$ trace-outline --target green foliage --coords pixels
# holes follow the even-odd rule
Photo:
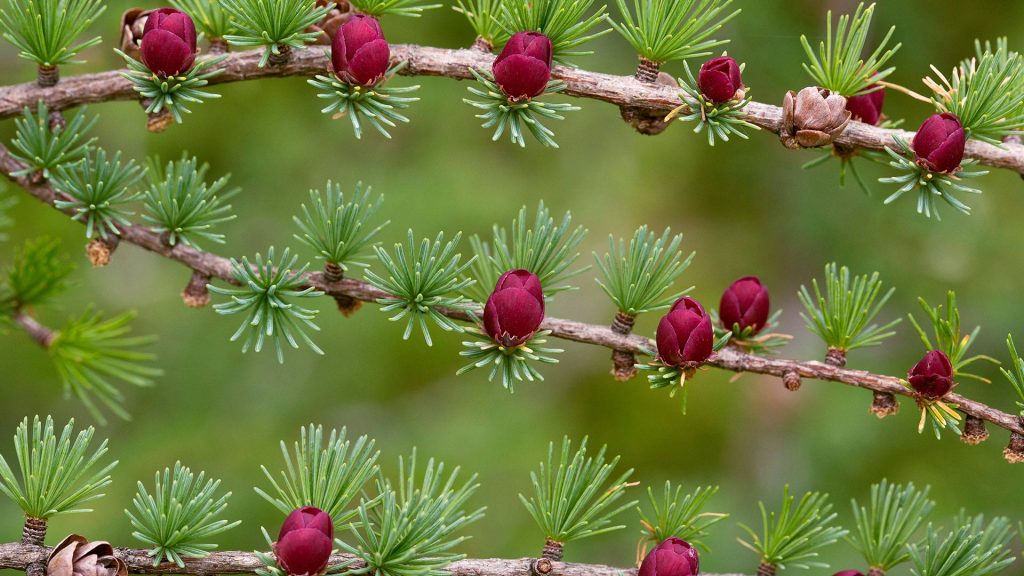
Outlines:
[[[280,55],[284,51],[303,48],[306,43],[315,41],[318,32],[306,32],[307,28],[319,22],[333,7],[333,3],[329,2],[319,7],[316,0],[220,0],[223,8],[237,27],[237,34],[226,34],[223,38],[233,45],[245,48],[256,47],[264,47],[264,52],[258,65],[264,67],[272,55]]]
[[[127,218],[133,214],[123,206],[138,199],[139,193],[131,189],[143,176],[143,172],[132,159],[122,164],[120,150],[108,161],[106,150],[93,149],[88,151],[83,159],[73,164],[58,166],[52,177],[54,189],[68,196],[69,200],[58,199],[53,203],[58,209],[70,211],[72,219],[85,223],[86,237],[91,238],[97,235],[105,239],[109,233],[116,236],[120,234],[118,226],[127,226],[131,224]]]
[[[739,14],[741,10],[723,13],[732,0],[633,0],[633,10],[628,9],[627,0],[616,0],[622,19],[621,23],[609,18],[610,24],[627,40],[641,58],[660,64],[673,61],[708,56],[714,48],[724,45],[729,40],[719,40],[712,37],[727,22]]]
[[[103,13],[106,7],[103,0],[7,0],[7,10],[0,9],[0,26],[3,30],[3,37],[20,50],[20,57],[36,62],[40,66],[53,67],[64,64],[83,63],[73,59],[83,49],[100,44],[100,36],[75,44],[75,39]]]
[[[209,83],[209,79],[223,72],[224,68],[214,67],[227,58],[226,54],[213,57],[199,58],[188,72],[182,76],[172,77],[161,77],[150,71],[144,64],[121,51],[114,49],[125,61],[128,69],[120,74],[132,83],[134,90],[141,95],[147,114],[158,114],[164,111],[170,112],[174,119],[179,124],[183,122],[183,113],[192,113],[187,106],[192,103],[201,104],[203,100],[220,98],[219,94],[200,90]]]
[[[98,312],[88,310],[80,316],[70,319],[56,335],[48,350],[67,394],[76,396],[99,423],[105,424],[106,420],[100,409],[100,404],[123,419],[131,419],[123,405],[125,397],[116,385],[117,381],[140,387],[152,386],[154,377],[162,375],[162,370],[146,365],[157,358],[154,354],[138,351],[140,347],[150,344],[156,340],[156,336],[129,336],[131,329],[130,323],[137,314],[129,312],[104,320]]]
[[[47,416],[44,424],[37,415],[33,419],[31,429],[27,416],[18,426],[14,437],[15,459],[19,473],[17,477],[5,458],[0,454],[0,491],[17,504],[28,517],[47,518],[61,514],[91,512],[81,506],[104,496],[101,491],[111,483],[110,471],[117,465],[117,461],[100,466],[107,449],[107,440],[103,441],[95,450],[89,451],[95,430],[91,427],[74,434],[74,419],[66,423],[58,438],[52,417]]]
[[[1003,137],[1020,132],[1024,127],[1024,58],[1018,52],[1009,50],[1006,38],[998,38],[994,51],[990,42],[975,41],[976,56],[963,62],[953,69],[948,79],[935,66],[931,66],[938,79],[927,78],[923,81],[934,93],[931,99],[939,111],[955,114],[960,120],[968,136],[999,146]]]
[[[698,134],[706,130],[708,144],[714,146],[717,140],[727,142],[732,135],[748,140],[746,130],[761,130],[758,126],[745,120],[745,107],[753,100],[748,89],[742,97],[722,103],[716,103],[706,99],[701,91],[688,63],[683,64],[688,80],[679,82],[685,104],[674,109],[666,117],[666,121],[678,117],[681,121],[698,122],[693,131]],[[745,68],[745,64],[740,64],[741,70]]]
[[[68,279],[75,267],[60,250],[60,241],[49,237],[42,237],[26,241],[14,254],[13,262],[5,270],[6,280],[0,289],[0,310],[16,311],[25,307],[36,307],[48,303],[51,299],[65,290],[68,285]]]
[[[900,318],[881,326],[871,322],[891,296],[894,287],[882,294],[882,283],[877,273],[852,277],[848,268],[844,266],[837,269],[835,262],[825,266],[825,289],[823,293],[819,287],[817,279],[812,280],[813,294],[803,285],[798,294],[807,312],[801,315],[810,331],[818,335],[830,347],[845,351],[867,346],[877,346],[886,338],[896,333],[890,330],[900,322]]]
[[[674,283],[690,264],[696,253],[692,252],[684,259],[679,247],[683,239],[682,233],[671,236],[671,230],[667,227],[660,237],[643,225],[635,231],[627,247],[625,239],[620,239],[616,242],[614,236],[609,235],[609,250],[603,258],[594,253],[597,265],[605,279],[596,281],[615,304],[619,312],[633,316],[644,313],[668,308],[680,297],[690,291],[692,287],[666,295]]]
[[[364,267],[369,265],[361,260],[369,248],[378,245],[374,238],[390,221],[385,222],[373,228],[368,227],[383,202],[383,195],[373,196],[371,188],[358,182],[350,199],[347,203],[341,186],[328,181],[324,194],[315,189],[310,191],[310,206],[302,204],[303,217],[294,216],[293,220],[303,234],[293,236],[317,252],[316,257],[347,271],[353,266]]]
[[[3,230],[11,227],[14,222],[8,213],[8,212],[17,202],[17,197],[5,197],[4,188],[1,184],[0,187],[0,242],[8,241],[8,236]]]
[[[505,45],[511,34],[503,29],[499,20],[501,13],[502,0],[455,0],[452,8],[466,17],[478,37],[487,41],[492,47]]]
[[[489,366],[488,381],[492,381],[500,373],[503,387],[511,392],[514,392],[514,383],[526,381],[532,382],[544,380],[543,376],[532,363],[556,364],[558,360],[548,355],[562,353],[564,349],[552,348],[545,346],[551,331],[539,331],[527,342],[519,346],[507,348],[494,341],[492,337],[481,329],[469,328],[464,331],[477,339],[461,343],[466,349],[460,352],[460,356],[470,359],[470,363],[459,369],[456,374],[460,375],[475,369]]]
[[[350,525],[353,544],[337,539],[340,547],[360,560],[364,566],[346,571],[352,575],[371,574],[378,576],[445,576],[445,566],[466,556],[450,552],[469,536],[455,536],[457,532],[484,516],[484,508],[467,512],[465,504],[479,486],[475,474],[464,483],[458,484],[458,467],[446,479],[444,464],[428,460],[421,481],[417,479],[415,450],[407,466],[403,460],[399,461],[400,474],[397,489],[388,480],[378,479],[379,498],[362,502],[358,509],[358,521]]]
[[[216,549],[217,545],[206,540],[238,525],[240,521],[231,522],[218,518],[224,511],[231,493],[215,496],[221,480],[205,479],[205,471],[195,475],[190,470],[177,461],[173,469],[165,468],[162,476],[157,470],[154,480],[154,492],[150,494],[142,482],[138,482],[137,492],[133,500],[135,512],[124,510],[134,529],[133,536],[151,548],[147,554],[153,558],[153,567],[165,561],[173,562],[180,567],[185,567],[184,558],[202,558],[209,555],[210,550]]]
[[[220,0],[169,0],[170,4],[174,7],[189,14],[200,32],[210,39],[221,39],[237,30],[230,16],[223,7]]]
[[[551,299],[553,295],[574,288],[566,283],[570,278],[590,268],[569,269],[579,256],[578,248],[588,231],[582,226],[572,227],[572,214],[567,211],[560,220],[556,220],[542,201],[540,200],[531,226],[527,218],[528,214],[525,205],[521,207],[511,226],[512,232],[511,243],[506,229],[498,225],[492,226],[492,239],[490,244],[475,235],[469,240],[476,256],[471,272],[477,283],[464,293],[481,304],[485,302],[502,274],[510,270],[524,269],[536,275],[542,284],[546,298]]]
[[[865,59],[863,55],[875,7],[873,3],[866,8],[860,2],[853,15],[840,15],[833,37],[831,9],[827,16],[826,40],[820,43],[816,55],[805,35],[801,35],[801,42],[809,62],[803,64],[804,69],[818,85],[843,96],[850,97],[871,92],[874,84],[890,75],[895,67],[882,68],[902,45],[898,44],[886,51],[886,45],[892,36],[896,26],[891,27],[876,49]]]
[[[587,42],[611,32],[612,28],[591,32],[595,27],[607,20],[606,6],[602,5],[595,10],[591,10],[595,0],[507,0],[501,4],[501,14],[498,20],[500,25],[508,35],[523,31],[534,31],[544,33],[551,41],[554,61],[563,64],[568,64],[567,58],[592,54],[592,51],[580,51],[575,49]]]
[[[483,111],[475,117],[484,120],[482,127],[495,129],[491,141],[497,141],[507,132],[511,141],[525,148],[524,127],[545,147],[559,148],[554,138],[554,132],[541,123],[542,119],[564,120],[563,112],[578,111],[579,107],[569,103],[557,103],[543,102],[533,98],[514,100],[508,97],[495,82],[491,72],[471,69],[472,73],[479,83],[479,86],[467,86],[468,91],[483,100],[463,99],[464,102]],[[564,90],[566,84],[557,80],[550,80],[541,96],[559,93]]]
[[[851,500],[856,528],[847,540],[864,558],[870,568],[885,572],[911,559],[906,546],[936,504],[928,498],[929,486],[919,491],[911,482],[901,486],[884,480],[871,486],[868,506],[858,504],[856,500]]]
[[[1013,340],[1012,335],[1007,335],[1007,345],[1010,356],[1011,371],[1001,367],[1000,371],[1009,382],[1016,392],[1020,400],[1016,401],[1021,411],[1020,414],[1024,417],[1024,359],[1018,354]],[[1024,529],[1021,533],[1024,534]]]
[[[198,240],[200,238],[223,244],[225,235],[211,231],[214,226],[235,219],[231,205],[224,202],[239,192],[238,187],[225,190],[230,178],[230,173],[210,183],[205,182],[209,166],[206,162],[200,165],[195,157],[189,158],[187,153],[183,153],[180,160],[161,165],[159,157],[150,159],[147,170],[148,186],[143,195],[146,211],[142,215],[142,219],[153,225],[153,230],[165,236],[167,242],[171,247],[180,243],[199,249]]]
[[[709,499],[718,492],[718,486],[698,487],[691,492],[684,493],[682,486],[676,486],[674,490],[671,481],[666,481],[660,502],[655,495],[653,487],[649,486],[647,491],[652,513],[649,517],[641,507],[637,508],[642,524],[641,541],[644,546],[655,545],[671,537],[676,537],[706,549],[701,539],[707,536],[709,527],[727,518],[729,514],[708,512],[703,511]]]
[[[630,485],[628,480],[632,473],[631,469],[610,480],[620,458],[617,456],[606,462],[606,445],[595,455],[588,457],[586,436],[574,452],[569,437],[563,437],[560,457],[556,460],[554,442],[550,443],[547,463],[541,462],[539,471],[530,473],[535,494],[528,499],[520,493],[520,499],[547,538],[563,544],[621,529],[623,525],[608,526],[615,515],[638,504],[636,500],[615,506]]]
[[[12,156],[28,166],[24,169],[13,172],[11,176],[23,176],[39,172],[47,179],[58,166],[71,163],[81,159],[85,156],[90,145],[97,139],[93,138],[86,139],[85,134],[96,124],[96,115],[86,121],[84,108],[78,110],[67,122],[65,126],[51,126],[49,111],[44,101],[39,100],[35,114],[28,106],[24,108],[21,116],[15,119],[16,134],[12,142],[13,147]]]
[[[996,518],[987,526],[983,526],[983,518],[979,516],[966,522],[947,532],[929,524],[925,538],[920,542],[908,543],[908,551],[912,561],[911,573],[915,576],[988,576],[1000,572],[1015,560],[1007,545],[1009,534],[1009,522],[1004,518]]]
[[[750,536],[751,542],[740,540],[742,544],[759,555],[762,563],[771,565],[779,569],[793,568],[828,568],[828,564],[815,560],[819,555],[818,550],[834,543],[847,534],[846,530],[832,523],[838,515],[833,512],[826,493],[808,492],[797,502],[785,486],[780,512],[768,512],[763,502],[759,502],[762,520],[761,535],[745,525],[739,524]]]
[[[306,333],[307,328],[319,332],[319,328],[313,321],[319,311],[299,306],[293,300],[311,298],[323,295],[310,286],[304,286],[308,262],[296,270],[298,259],[286,248],[280,258],[276,258],[274,246],[269,248],[266,259],[258,252],[252,264],[246,256],[240,261],[231,259],[232,273],[239,287],[225,288],[209,285],[211,292],[231,297],[229,301],[215,304],[214,309],[221,315],[245,314],[245,319],[229,340],[235,341],[245,335],[242,351],[246,353],[251,349],[260,353],[268,338],[272,340],[279,364],[284,362],[283,351],[285,342],[295,349],[299,348],[298,339],[302,340],[311,350],[322,355],[322,351]]]
[[[406,62],[400,62],[388,70],[380,81],[372,87],[348,84],[331,75],[318,75],[306,82],[321,91],[317,97],[331,102],[320,111],[323,113],[333,113],[332,119],[348,118],[357,139],[362,139],[363,123],[367,123],[386,138],[392,138],[387,128],[394,128],[399,123],[409,123],[409,118],[397,111],[406,109],[420,98],[401,96],[419,90],[419,85],[400,87],[389,87],[384,85],[395,75],[406,66]]]
[[[346,510],[349,504],[360,492],[369,478],[378,472],[377,459],[380,452],[374,450],[375,441],[364,435],[356,439],[354,444],[347,437],[346,428],[339,430],[331,429],[329,437],[325,439],[323,427],[311,424],[300,429],[300,440],[294,443],[294,461],[285,442],[281,440],[280,447],[286,469],[280,472],[280,483],[264,465],[260,467],[271,484],[273,495],[259,488],[255,488],[256,493],[273,505],[285,516],[296,509],[309,506],[317,507],[329,515],[338,527],[345,525],[356,515],[356,510]]]
[[[893,136],[894,147],[885,147],[885,151],[890,157],[889,165],[903,173],[897,176],[879,178],[879,182],[901,185],[899,189],[885,199],[884,204],[893,203],[905,194],[913,191],[917,194],[916,211],[930,218],[934,214],[937,220],[942,220],[938,210],[938,200],[944,201],[958,211],[966,215],[970,214],[971,208],[956,197],[955,193],[980,194],[981,190],[965,185],[964,180],[986,175],[988,171],[966,170],[978,163],[974,160],[965,160],[955,174],[945,174],[930,171],[915,160],[915,154],[905,140],[898,136]]]
[[[383,313],[397,312],[388,319],[394,321],[407,320],[402,339],[408,340],[417,324],[428,346],[432,344],[427,319],[445,331],[463,332],[464,328],[442,313],[442,309],[465,311],[471,315],[476,305],[459,294],[474,282],[462,277],[473,261],[462,262],[462,255],[456,252],[461,236],[461,232],[448,242],[444,242],[444,233],[440,232],[432,242],[426,237],[417,245],[413,231],[409,229],[406,244],[395,243],[393,256],[380,246],[373,246],[378,258],[387,273],[385,278],[368,269],[364,274],[369,284],[389,294],[377,300]]]
[[[907,314],[927,351],[938,349],[945,352],[953,365],[954,376],[970,378],[987,383],[991,381],[980,375],[964,372],[965,368],[981,359],[998,365],[1000,363],[990,356],[984,355],[967,356],[970,347],[976,340],[981,326],[976,327],[970,334],[964,335],[961,331],[960,313],[956,303],[955,291],[949,290],[947,294],[944,314],[943,305],[931,306],[922,298],[917,299],[926,316],[935,336],[934,346],[925,330],[912,314]]]
[[[424,4],[419,0],[349,0],[349,2],[355,9],[361,13],[380,18],[386,15],[393,14],[397,15],[417,17],[421,16],[423,11],[442,7],[442,4]]]

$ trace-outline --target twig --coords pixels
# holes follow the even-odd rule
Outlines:
[[[55,111],[83,104],[109,101],[139,99],[129,81],[121,76],[119,70],[64,78],[53,88],[41,88],[35,82],[0,88],[0,120],[20,114],[23,108],[43,100]],[[566,83],[565,94],[608,102],[620,106],[670,111],[684,104],[677,88],[638,81],[632,76],[618,76],[559,66],[552,75]],[[493,59],[492,55],[470,49],[447,49],[407,44],[391,46],[393,60],[408,62],[400,74],[418,76],[440,76],[457,79],[471,79],[470,69],[488,69]],[[327,71],[329,59],[323,47],[312,47],[292,53],[288,64],[258,68],[259,52],[251,51],[230,54],[222,65],[224,72],[210,79],[211,84],[242,81],[266,77],[309,76]],[[882,149],[891,144],[897,135],[909,142],[913,140],[913,132],[880,128],[858,122],[851,122],[835,142],[852,148]],[[968,140],[965,155],[991,167],[1008,168],[1024,175],[1024,145],[1006,143],[1002,148],[975,140]],[[770,132],[777,132],[782,121],[781,107],[752,101],[745,109],[743,119]]]

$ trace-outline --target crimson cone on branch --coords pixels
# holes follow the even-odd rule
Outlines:
[[[484,308],[484,330],[499,344],[506,347],[516,347],[528,342],[539,328],[544,316],[544,294],[538,277],[526,270],[519,269],[506,272],[499,279]]]
[[[538,32],[519,32],[512,36],[494,62],[492,70],[496,83],[507,96],[514,100],[528,99],[542,94],[546,88],[551,76],[552,61],[552,43],[548,37]]]
[[[691,297],[682,297],[673,306],[669,313],[662,318],[657,328],[656,339],[659,357],[664,362],[670,365],[679,366],[703,362],[709,358],[713,350],[714,337],[711,319],[701,304]]]
[[[144,27],[140,50],[142,61],[149,70],[161,77],[175,76],[185,73],[191,68],[196,56],[196,30],[193,20],[184,12],[171,8],[162,8],[149,14]]]
[[[304,507],[293,511],[286,519],[281,528],[278,539],[274,546],[274,550],[279,566],[290,576],[309,576],[322,573],[327,566],[333,547],[333,522],[329,515],[316,507]]]
[[[331,53],[333,66],[335,75],[342,81],[353,85],[370,86],[378,82],[388,70],[390,58],[390,48],[384,37],[379,21],[370,16],[359,14],[353,16],[338,29],[333,38]]]
[[[696,549],[686,541],[675,537],[671,537],[665,540],[649,552],[642,562],[638,572],[638,576],[696,576],[699,572],[699,555]]]
[[[753,276],[748,276],[739,279],[734,282],[725,290],[720,301],[719,312],[723,327],[728,330],[732,330],[734,325],[739,325],[741,331],[749,328],[754,335],[766,326],[768,320],[770,308],[769,294],[757,277]]]
[[[954,372],[950,359],[945,352],[938,350],[931,350],[908,372],[908,380],[914,390],[923,397],[929,399],[938,399],[950,392],[955,385],[953,378]]]
[[[876,84],[868,88],[878,88],[870,93],[849,97],[846,104],[847,110],[851,112],[852,118],[861,122],[872,125],[877,125],[882,117],[882,110],[884,103],[885,93],[885,89]]]
[[[911,146],[916,156],[918,164],[934,172],[947,173],[952,173],[958,170],[963,158],[966,140],[965,132],[958,117],[949,113],[932,115],[923,122],[913,140]]]
[[[742,94],[737,94],[743,89],[740,66],[733,58],[726,56],[710,59],[702,65],[699,72],[697,81],[700,91],[707,100],[716,103],[720,103],[742,97]]]

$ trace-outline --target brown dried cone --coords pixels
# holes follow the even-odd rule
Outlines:
[[[145,10],[138,8],[132,8],[127,10],[122,14],[121,21],[121,30],[120,47],[121,51],[137,60],[141,59],[140,49],[142,36],[147,19],[154,10]]]
[[[828,347],[825,358],[825,363],[831,366],[841,368],[845,367],[847,360],[846,355],[846,351],[835,347]]]
[[[351,17],[354,12],[350,4],[345,0],[340,0],[336,2],[332,2],[334,6],[320,21],[305,30],[309,33],[318,33],[317,37],[313,43],[319,45],[331,45],[333,39],[338,29]],[[323,7],[328,5],[328,0],[317,0],[316,7]]]
[[[985,421],[975,416],[967,414],[964,421],[963,430],[960,438],[963,443],[970,445],[977,445],[989,438],[989,433],[986,428]]]
[[[786,389],[790,391],[795,391],[799,390],[802,384],[801,377],[797,372],[791,371],[783,373],[783,382]]]
[[[632,106],[620,106],[620,114],[623,120],[641,134],[648,135],[657,135],[664,131],[670,124],[671,120],[666,121],[666,111]],[[662,85],[678,88],[678,82],[669,74],[660,71],[652,82]]]
[[[350,296],[341,294],[335,294],[334,297],[339,310],[345,318],[349,317],[362,307],[362,302],[359,300]],[[344,271],[339,264],[328,262],[325,265],[323,279],[330,284],[339,283],[344,278]]]
[[[194,270],[189,281],[181,295],[185,305],[191,308],[202,308],[210,304],[211,298],[207,286],[211,280],[210,276]]]
[[[39,65],[37,71],[37,82],[40,87],[48,88],[56,85],[59,81],[59,68],[55,66]]]
[[[86,538],[76,534],[71,534],[53,549],[47,559],[47,576],[127,576],[127,566],[122,560],[114,555],[114,549],[109,543],[102,541],[89,542]]]
[[[637,371],[635,366],[636,362],[636,357],[632,352],[619,350],[613,350],[612,354],[613,368],[612,373],[615,379],[621,382],[628,381],[636,375]],[[631,333],[635,320],[635,316],[624,313],[620,311],[616,313],[611,328],[614,333],[626,336]]]
[[[1003,452],[1004,458],[1011,463],[1020,463],[1024,462],[1024,434],[1013,431],[1011,434],[1008,446]],[[1024,426],[1024,415],[1018,418],[1020,426]]]
[[[880,419],[896,414],[899,410],[900,404],[892,393],[878,391],[874,391],[872,403],[870,407],[870,412]]]
[[[106,239],[97,237],[89,241],[86,247],[86,253],[89,260],[93,267],[105,267],[110,263],[112,255],[116,249],[120,241],[117,236],[110,236]]]
[[[547,559],[553,561],[562,561],[564,550],[564,544],[556,541],[550,538],[547,538],[541,555],[543,559]]]
[[[32,516],[26,516],[23,527],[22,536],[22,543],[43,546],[45,541],[45,537],[47,530],[47,520],[44,518],[40,518]]]
[[[756,572],[757,576],[775,576],[776,572],[776,566],[766,562],[761,562]]]
[[[783,106],[783,120],[779,135],[784,146],[791,149],[818,147],[830,144],[846,127],[852,114],[846,109],[846,98],[821,87],[806,87],[798,93],[790,91],[785,96]]]

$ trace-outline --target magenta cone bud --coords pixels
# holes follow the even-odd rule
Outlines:
[[[505,347],[513,347],[521,345],[530,340],[539,327],[544,318],[544,296],[539,278],[526,270],[519,269],[506,272],[499,279],[484,308],[484,329],[496,342]]]
[[[869,88],[879,88],[872,92],[848,98],[846,108],[852,114],[852,118],[861,122],[872,125],[877,125],[881,119],[885,95],[885,89],[880,87],[876,84]]]
[[[492,70],[496,82],[505,94],[515,100],[532,98],[543,93],[550,79],[552,64],[552,43],[548,37],[538,32],[519,32],[512,36],[494,62]]]
[[[946,395],[955,385],[953,378],[953,368],[950,360],[944,351],[932,350],[925,355],[908,373],[908,381],[916,392],[927,399],[939,399]]]
[[[698,76],[698,87],[705,98],[715,103],[721,103],[734,99],[743,86],[741,76],[740,66],[732,57],[722,56],[707,61],[701,66]]]
[[[388,70],[390,58],[390,48],[384,37],[379,21],[370,16],[355,14],[336,31],[332,43],[331,56],[335,75],[342,81],[353,85],[370,86],[378,82]]]
[[[309,576],[319,574],[326,568],[333,548],[333,522],[329,515],[315,507],[305,507],[293,511],[286,519],[281,528],[278,539],[274,546],[274,551],[281,568],[291,576]]]
[[[713,351],[714,335],[710,317],[700,303],[689,297],[682,297],[673,306],[669,313],[661,319],[657,329],[656,339],[659,356],[662,361],[673,366],[702,362],[708,359]]]
[[[142,61],[151,72],[163,77],[180,75],[188,71],[194,62],[196,54],[196,30],[193,20],[184,12],[171,8],[162,8],[150,14],[144,27],[140,50]]]
[[[687,542],[678,538],[672,537],[663,541],[650,551],[644,559],[639,569],[638,576],[695,576],[699,574],[699,555],[696,549]]]
[[[750,328],[754,335],[766,326],[769,316],[770,307],[769,294],[756,276],[748,276],[739,279],[734,282],[725,290],[720,301],[719,312],[723,327],[728,330],[732,330],[734,325],[738,324],[741,331]]]
[[[963,158],[966,140],[965,132],[959,119],[955,115],[946,113],[932,115],[923,122],[912,142],[912,148],[915,153],[919,164],[934,172],[953,173],[959,168]]]

